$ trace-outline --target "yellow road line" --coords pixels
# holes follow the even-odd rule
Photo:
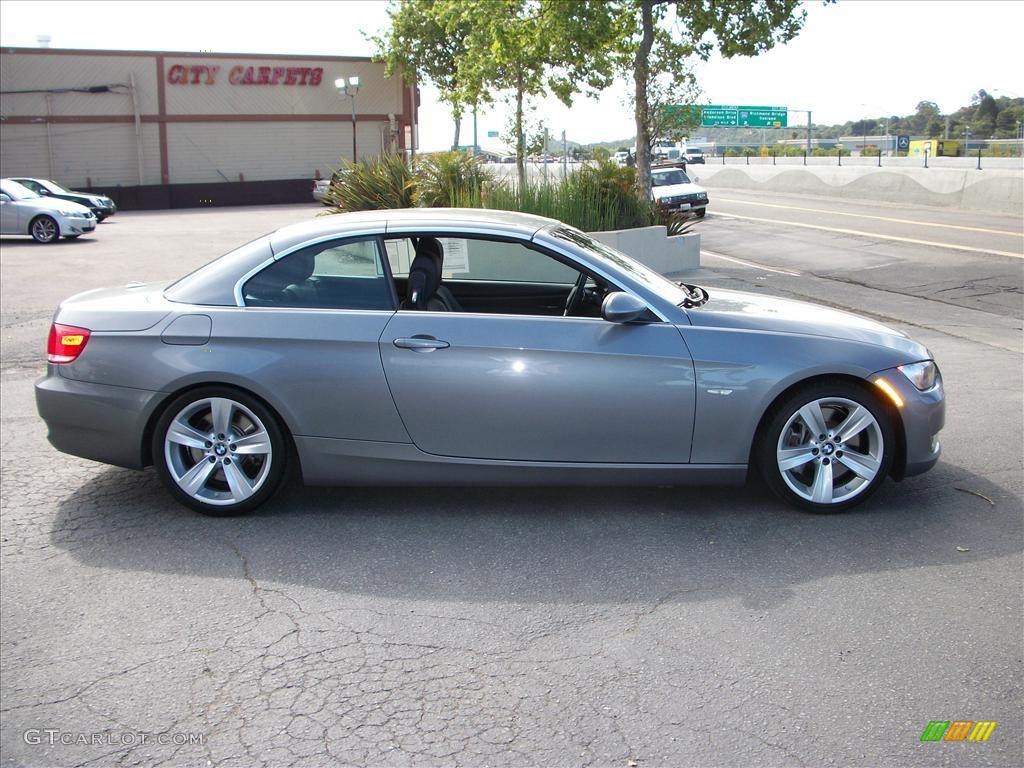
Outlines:
[[[787,221],[730,214],[715,211],[713,215],[717,217],[729,218],[804,228],[877,239],[950,249],[968,252],[994,255],[1020,259],[1024,259],[1024,253],[1018,253],[946,243],[887,235],[869,232]]]
[[[725,202],[774,208],[795,210],[868,219],[930,227],[937,227],[958,230],[1020,237],[1024,238],[1024,231],[1016,232],[1009,231],[932,222],[927,222],[880,216],[806,207],[767,203],[716,197],[713,202]]]
[[[801,276],[800,272],[777,268],[769,267],[759,263],[739,259],[703,249],[701,249],[701,254],[715,258],[766,271],[789,276]]]

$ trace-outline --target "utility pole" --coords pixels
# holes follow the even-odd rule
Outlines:
[[[544,169],[544,179],[546,185],[548,181],[548,165],[547,161],[549,142],[549,134],[548,129],[545,125],[544,132],[544,145],[542,161]]]
[[[562,178],[564,179],[567,173],[567,149],[566,132],[564,129],[562,132]]]

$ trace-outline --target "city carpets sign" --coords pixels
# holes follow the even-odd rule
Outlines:
[[[229,69],[226,76],[230,85],[275,85],[298,86],[320,86],[323,76],[323,67],[248,66],[236,65]],[[221,66],[173,64],[167,71],[167,82],[172,85],[215,85],[222,70]]]

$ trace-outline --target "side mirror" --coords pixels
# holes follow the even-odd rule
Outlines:
[[[0,193],[0,202],[5,203],[11,202],[11,198],[5,193]]]
[[[601,314],[603,319],[610,322],[622,324],[634,321],[642,317],[648,310],[646,303],[633,295],[620,291],[608,293],[602,303]]]
[[[45,188],[41,188],[38,193],[42,196],[47,196],[51,195],[51,191]]]

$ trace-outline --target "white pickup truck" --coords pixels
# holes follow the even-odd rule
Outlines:
[[[674,165],[663,167],[655,167],[651,168],[652,188],[652,196],[654,200],[667,208],[682,211],[689,211],[699,218],[705,215],[708,202],[707,191],[690,179],[683,168]]]

